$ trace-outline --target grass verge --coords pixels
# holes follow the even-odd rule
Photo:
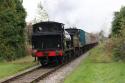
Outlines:
[[[64,83],[125,83],[125,63],[121,62],[116,62],[112,61],[111,56],[110,58],[110,53],[105,53],[107,52],[103,49],[104,45],[102,44],[100,45],[95,48],[91,50],[89,56],[85,59],[87,60],[82,61],[80,65],[68,76],[67,77],[64,81]]]
[[[17,73],[18,72],[22,71],[37,64],[36,62],[33,62],[33,57],[31,56],[26,56],[26,57],[10,62],[0,62],[0,79],[10,76]]]

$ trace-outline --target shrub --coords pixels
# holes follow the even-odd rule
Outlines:
[[[121,42],[117,43],[115,47],[113,49],[113,59],[116,61],[125,61],[125,44],[122,40]]]

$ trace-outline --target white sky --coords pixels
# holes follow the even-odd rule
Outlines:
[[[91,32],[100,32],[98,31],[103,30],[108,34],[111,27],[111,22],[113,17],[113,13],[114,11],[118,11],[121,7],[121,6],[125,6],[125,0],[23,0],[23,4],[26,9],[27,13],[27,16],[26,21],[29,22],[34,19],[37,14],[37,4],[41,1],[44,8],[47,12],[51,21],[55,21],[62,22],[68,25],[76,26],[86,31]]]

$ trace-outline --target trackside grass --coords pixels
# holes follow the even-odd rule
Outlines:
[[[66,78],[64,81],[64,83],[125,83],[125,63],[123,62],[116,62],[112,61],[110,53],[106,53],[106,52],[103,48],[104,45],[100,44],[102,45],[100,45],[95,48],[91,50],[89,56],[85,59],[87,60],[82,61],[80,65],[68,76]]]
[[[31,56],[27,56],[21,59],[16,60],[11,62],[0,62],[0,79],[4,78],[5,77],[10,76],[17,73],[18,72],[22,71],[37,64],[36,62],[33,62],[33,57]]]

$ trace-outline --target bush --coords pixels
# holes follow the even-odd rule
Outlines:
[[[113,50],[113,59],[116,61],[125,61],[125,43],[124,42],[120,42],[119,44],[118,42],[116,46]]]

